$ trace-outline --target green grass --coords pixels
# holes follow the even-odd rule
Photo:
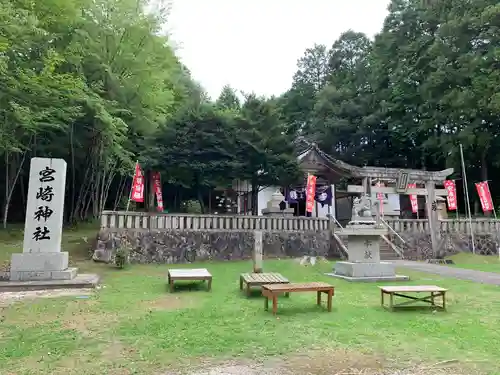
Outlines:
[[[497,255],[493,256],[489,256],[475,255],[471,253],[460,253],[448,258],[454,261],[453,267],[469,269],[488,272],[500,273],[500,259]]]
[[[348,283],[322,275],[333,266],[325,263],[305,268],[292,260],[264,262],[265,270],[281,273],[293,281],[326,281],[336,285],[333,313],[316,306],[314,293],[296,293],[279,300],[278,317],[264,311],[262,298],[257,295],[248,299],[238,290],[238,275],[251,269],[250,262],[226,262],[174,266],[187,268],[206,267],[214,275],[213,290],[209,293],[201,289],[184,289],[172,294],[167,292],[165,280],[167,265],[131,266],[123,271],[82,261],[79,265],[83,270],[102,273],[105,286],[88,299],[70,297],[20,302],[0,310],[0,373],[22,375],[54,374],[81,375],[163,374],[168,368],[218,359],[292,356],[299,352],[306,353],[313,350],[369,353],[407,363],[417,361],[438,362],[442,360],[456,359],[476,364],[484,374],[495,374],[488,371],[498,364],[498,344],[500,340],[500,331],[496,329],[500,316],[500,301],[496,287],[404,271],[412,277],[410,284],[435,284],[452,289],[448,298],[448,312],[434,312],[427,310],[412,310],[391,313],[380,308],[380,295],[376,284]],[[80,233],[66,232],[65,245],[82,237]]]
[[[81,260],[87,258],[89,250],[93,245],[99,225],[95,223],[82,223],[77,226],[64,228],[62,249],[70,253],[74,260]],[[2,262],[9,261],[13,252],[22,252],[23,230],[24,228],[19,224],[9,225],[8,229],[0,229],[0,263]]]

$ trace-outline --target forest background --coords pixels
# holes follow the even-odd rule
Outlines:
[[[290,89],[278,97],[266,98],[225,86],[218,98],[210,98],[178,58],[168,36],[161,31],[168,22],[168,8],[157,4],[154,8],[144,0],[0,0],[0,156],[0,194],[3,223],[24,221],[30,157],[64,158],[68,163],[65,218],[67,222],[95,220],[103,209],[122,209],[126,206],[136,160],[148,174],[158,170],[162,175],[164,204],[171,213],[185,211],[193,207],[185,202],[199,202],[198,210],[206,213],[205,196],[216,187],[229,186],[234,179],[251,181],[254,191],[260,186],[290,184],[300,179],[295,157],[300,139],[315,143],[331,156],[352,164],[436,170],[453,167],[461,197],[459,144],[463,145],[474,213],[481,209],[472,183],[489,180],[494,202],[500,198],[500,3],[495,0],[393,0],[381,31],[373,40],[353,30],[347,30],[330,45],[313,45],[299,59]],[[140,209],[155,209],[151,197]],[[460,211],[464,211],[463,200],[459,199]]]

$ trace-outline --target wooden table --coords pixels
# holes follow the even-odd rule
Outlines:
[[[174,291],[174,281],[186,280],[193,281],[207,281],[207,288],[209,292],[211,290],[212,276],[207,269],[169,269],[167,273],[167,278],[171,293]]]
[[[434,285],[421,285],[419,286],[383,286],[379,287],[381,291],[381,306],[385,308],[384,299],[385,294],[389,294],[389,309],[393,310],[397,307],[403,307],[414,304],[418,302],[423,302],[431,305],[430,307],[446,310],[446,302],[445,295],[448,290]],[[396,296],[403,298],[410,301],[394,304],[394,297]],[[407,294],[409,293],[422,293],[429,294],[424,297],[416,297]],[[442,302],[440,305],[436,304],[436,297],[440,297]]]
[[[244,285],[246,285],[246,293],[248,297],[251,291],[250,289],[251,287],[260,286],[268,284],[288,284],[289,280],[284,277],[279,273],[244,273],[240,275],[240,290],[243,290]]]
[[[268,310],[269,306],[269,299],[272,299],[273,303],[273,315],[276,315],[277,311],[277,300],[278,296],[284,293],[299,292],[317,292],[317,305],[321,305],[321,297],[322,293],[328,294],[327,305],[328,311],[331,312],[332,308],[332,298],[334,294],[334,286],[321,282],[311,282],[307,283],[298,283],[278,284],[262,285],[262,294],[265,298],[265,310]]]

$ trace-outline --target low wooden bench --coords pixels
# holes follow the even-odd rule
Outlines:
[[[179,281],[183,280],[192,281],[207,281],[207,290],[209,291],[211,290],[212,276],[207,269],[169,269],[167,273],[167,279],[170,290],[172,293],[174,290],[174,281]]]
[[[273,305],[273,315],[276,315],[277,311],[277,300],[278,296],[284,293],[301,292],[317,292],[317,305],[321,305],[321,296],[323,292],[328,295],[327,304],[327,308],[330,313],[332,309],[332,298],[334,294],[334,286],[321,282],[311,282],[307,283],[295,283],[262,285],[262,294],[265,298],[265,310],[268,310],[269,306],[269,299],[272,299]]]
[[[260,287],[267,284],[289,284],[289,280],[284,277],[279,273],[244,273],[240,275],[240,290],[244,290],[243,289],[245,285],[247,297],[251,292],[250,288],[256,286]]]
[[[385,308],[384,297],[387,293],[389,296],[389,304],[388,309],[393,310],[399,307],[405,307],[419,302],[423,302],[430,305],[430,307],[446,310],[446,300],[445,295],[448,290],[434,285],[421,285],[419,286],[383,286],[379,287],[381,291],[381,306]],[[410,301],[408,301],[396,304],[394,302],[395,296],[403,298]],[[408,294],[410,293],[420,293],[431,294],[424,297],[416,297]],[[436,304],[436,297],[442,301],[441,305]]]

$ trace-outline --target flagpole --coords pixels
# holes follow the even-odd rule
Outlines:
[[[492,204],[493,212],[495,223],[496,239],[496,243],[498,255],[498,256],[500,260],[500,242],[499,237],[498,224],[497,219],[498,221],[495,205],[494,207],[493,198],[492,200]],[[489,187],[489,181],[487,181],[488,185],[488,190],[490,191]],[[490,192],[490,196],[491,196],[491,192]]]
[[[131,201],[133,186],[133,182],[135,174],[135,170],[137,169],[138,160],[136,160],[136,163],[134,167],[134,170],[132,184],[129,192],[129,196],[126,208],[126,212],[130,211],[129,210],[129,206]]]
[[[468,190],[467,179],[465,166],[462,143],[459,144],[462,170],[464,192],[466,200],[466,216],[468,211],[469,216],[468,218],[472,244],[472,251],[474,255],[475,253],[475,240],[472,225],[471,210],[469,197]]]
[[[500,259],[500,247],[499,243],[500,243],[499,239],[499,235],[497,217],[496,210],[494,204],[493,205],[493,211],[495,223],[496,239],[497,250],[499,259]]]

